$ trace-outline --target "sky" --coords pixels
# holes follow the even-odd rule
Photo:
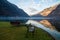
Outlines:
[[[60,0],[7,0],[10,2],[14,4],[19,8],[23,9],[27,14],[31,16],[31,15],[35,15],[36,14],[44,9],[54,5],[60,3]]]

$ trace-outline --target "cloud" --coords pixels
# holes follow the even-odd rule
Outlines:
[[[38,11],[37,8],[40,8],[40,4],[36,4],[34,0],[27,0],[29,1],[25,0],[22,0],[20,4],[20,1],[17,5],[18,7],[23,9],[28,15],[33,15],[37,13],[34,13]],[[26,1],[28,2],[25,2]]]

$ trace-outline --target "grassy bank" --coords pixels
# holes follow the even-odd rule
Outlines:
[[[31,35],[29,35],[29,38],[24,37],[26,36],[26,30],[27,30],[25,26],[16,27],[12,27],[9,22],[0,22],[0,40],[53,40],[52,37],[51,37],[44,31],[40,29],[36,28],[35,34],[33,39]]]

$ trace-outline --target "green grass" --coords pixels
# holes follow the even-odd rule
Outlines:
[[[9,22],[0,22],[0,40],[53,40],[51,36],[47,34],[48,33],[42,30],[37,28],[36,29],[35,34],[33,39],[31,35],[30,34],[28,38],[24,37],[26,36],[26,31],[27,33],[26,29],[27,30],[25,26],[16,27],[12,27]]]

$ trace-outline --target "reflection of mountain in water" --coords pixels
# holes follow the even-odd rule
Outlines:
[[[19,8],[15,5],[10,3],[6,0],[0,0],[0,16],[17,16],[24,17],[28,17],[28,16],[23,10]]]
[[[50,28],[51,29],[55,29],[54,26],[52,26],[50,22],[47,20],[43,20],[39,22],[44,25],[46,27]]]

